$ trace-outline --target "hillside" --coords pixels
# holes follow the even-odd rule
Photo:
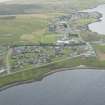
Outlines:
[[[88,8],[93,6],[94,5],[100,4],[101,3],[105,3],[105,0],[88,0],[90,1],[86,0],[12,0],[6,3],[9,4],[41,4],[45,5],[46,4],[55,6],[59,6],[60,5],[59,9],[61,6],[66,8],[81,9]]]

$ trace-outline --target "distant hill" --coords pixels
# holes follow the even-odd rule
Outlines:
[[[11,3],[15,4],[13,3],[18,4],[45,4],[54,5],[58,5],[65,6],[66,8],[66,6],[70,8],[75,8],[80,9],[81,8],[82,9],[92,7],[90,6],[96,5],[100,3],[105,3],[105,0],[12,0],[7,3]]]
[[[5,2],[1,3],[0,4],[0,15],[9,15],[24,14],[38,13],[47,12],[60,12],[67,13],[83,9],[90,8],[94,6],[98,5],[102,3],[105,3],[105,0],[12,0],[10,1]]]

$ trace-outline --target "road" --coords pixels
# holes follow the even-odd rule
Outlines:
[[[10,59],[12,51],[12,48],[9,48],[9,49],[6,56],[6,68],[7,74],[11,74],[11,72],[10,69],[11,71]]]

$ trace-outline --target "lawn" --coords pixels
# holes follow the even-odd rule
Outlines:
[[[38,41],[36,40],[40,35],[40,39],[41,37],[47,30],[48,21],[47,18],[42,18],[41,16],[41,18],[34,16],[26,15],[28,16],[17,16],[16,19],[5,19],[7,20],[0,19],[0,41],[1,45],[3,43],[7,44],[5,43],[9,44],[7,43],[18,43],[22,41]]]

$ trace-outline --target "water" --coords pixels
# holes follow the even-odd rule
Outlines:
[[[94,32],[96,32],[100,34],[105,34],[105,4],[103,5],[101,5],[95,8],[86,10],[86,12],[91,12],[95,11],[101,13],[102,14],[102,18],[100,18],[101,21],[93,23],[89,25],[89,29],[93,31]]]
[[[0,93],[0,105],[105,105],[105,72],[104,70],[100,71],[90,70],[75,70],[73,71],[65,71],[57,73],[54,74],[44,78],[42,81],[18,86],[12,87],[8,89],[1,92]]]

